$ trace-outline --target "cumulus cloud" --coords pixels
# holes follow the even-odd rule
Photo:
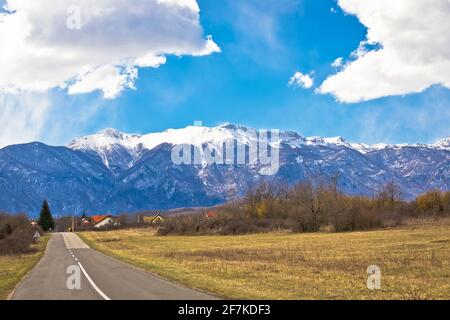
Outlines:
[[[292,87],[304,88],[307,89],[311,88],[314,84],[314,80],[312,78],[309,74],[303,74],[302,72],[298,71],[290,78],[288,85]]]
[[[387,96],[408,94],[421,92],[433,85],[441,85],[450,89],[450,43],[449,39],[450,25],[450,0],[376,0],[339,0],[338,4],[345,12],[356,16],[362,24],[368,28],[367,37],[353,55],[353,61],[346,63],[342,71],[327,78],[317,91],[321,93],[334,95],[341,102],[351,103],[370,100]],[[377,48],[367,49],[371,46],[377,46]]]
[[[196,0],[135,0],[131,3],[126,0],[33,0],[7,0],[3,11],[0,11],[0,41],[2,48],[0,52],[0,92],[13,93],[26,91],[43,92],[53,88],[67,88],[70,94],[87,93],[96,90],[102,90],[105,98],[115,98],[124,88],[133,88],[139,67],[158,67],[166,62],[166,55],[185,55],[202,56],[221,51],[211,37],[205,37],[199,21],[199,7]]]

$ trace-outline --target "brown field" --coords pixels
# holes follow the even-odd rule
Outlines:
[[[87,232],[80,234],[91,246],[103,252],[166,278],[186,285],[215,293],[222,297],[242,299],[450,299],[450,220],[445,219],[438,221],[424,221],[401,228],[368,232],[303,234],[277,233],[237,236],[177,236],[159,237],[150,229],[103,232]],[[376,292],[366,288],[366,268],[371,265],[378,265],[382,272],[382,288]]]
[[[33,246],[36,249],[35,253],[5,256],[0,256],[0,300],[7,299],[9,294],[13,291],[15,287],[21,280],[35,265],[40,259],[45,251],[45,250],[49,237],[47,236],[40,239],[37,244]]]

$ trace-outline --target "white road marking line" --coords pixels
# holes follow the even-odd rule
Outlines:
[[[74,260],[78,262],[78,259],[77,258],[73,258],[76,259]]]
[[[97,286],[87,273],[80,262],[78,262],[78,264],[83,272],[87,279],[95,290],[96,290],[99,295],[103,297],[104,300],[111,300],[108,296],[103,293]]]

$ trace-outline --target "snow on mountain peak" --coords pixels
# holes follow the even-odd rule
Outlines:
[[[105,129],[96,134],[91,135],[76,139],[71,142],[68,147],[72,149],[96,149],[109,148],[114,145],[121,145],[127,147],[134,147],[137,143],[140,137],[139,135],[133,135],[124,133],[119,131],[115,129]]]
[[[201,147],[205,144],[212,146],[218,150],[226,141],[235,140],[243,144],[248,144],[255,139],[248,129],[244,127],[227,124],[219,127],[190,126],[180,129],[169,129],[162,132],[151,133],[143,135],[133,134],[126,134],[114,129],[107,129],[92,135],[73,140],[68,147],[74,150],[82,150],[89,151],[101,157],[104,164],[109,167],[113,163],[121,162],[120,168],[126,168],[131,167],[140,156],[144,150],[151,150],[162,144],[180,145],[185,144]]]
[[[346,142],[346,141],[343,137],[339,136],[338,137],[326,138],[323,139],[328,143],[341,144],[345,144]]]
[[[231,139],[247,145],[254,137],[253,130],[247,127],[230,123],[226,123],[217,127],[191,126],[179,129],[168,129],[162,132],[151,133],[143,135],[123,133],[116,129],[106,129],[99,132],[99,133],[73,140],[68,147],[72,149],[109,149],[115,145],[119,145],[128,149],[152,149],[164,143],[175,145],[184,144],[189,144],[197,146],[201,146],[205,143],[215,145],[220,145],[224,142]],[[317,136],[313,137],[304,138],[294,131],[280,132],[281,141],[294,147],[298,147],[304,145],[320,145],[330,147],[346,147],[362,153],[397,147],[418,146],[445,149],[450,149],[450,138],[443,139],[432,145],[412,145],[404,144],[392,145],[379,143],[371,145],[362,143],[349,142],[340,136],[327,138]]]
[[[231,130],[237,130],[248,131],[249,129],[248,127],[240,125],[238,125],[231,123],[225,123],[218,127],[219,128]]]
[[[438,141],[433,145],[436,148],[441,149],[450,150],[450,136],[449,138],[445,138]]]
[[[377,147],[361,143],[357,143],[349,142],[342,137],[341,136],[328,138],[319,137],[315,136],[316,137],[312,137],[306,138],[306,144],[311,146],[320,145],[328,147],[344,147],[355,150],[359,152],[364,154],[378,149]]]
[[[248,145],[256,140],[254,129],[230,123],[226,123],[217,127],[191,126],[179,129],[169,129],[162,132],[151,133],[143,135],[123,133],[115,129],[106,129],[92,135],[73,140],[68,147],[72,149],[89,151],[100,156],[105,164],[109,167],[111,163],[122,163],[118,166],[125,168],[132,166],[145,150],[151,150],[162,144],[179,145],[184,144],[193,145],[200,148],[206,144],[220,150],[224,142],[232,140],[242,144]],[[340,136],[331,138],[315,137],[304,138],[294,131],[280,132],[280,142],[295,148],[300,148],[304,146],[323,146],[331,148],[348,148],[364,154],[389,148],[418,147],[425,147],[450,150],[450,138],[444,139],[432,145],[410,145],[404,144],[400,145],[378,144],[373,145],[349,142]],[[280,144],[276,143],[271,145],[279,148]]]
[[[107,148],[113,145],[119,145],[131,149],[139,148],[152,149],[164,143],[175,145],[185,144],[189,144],[197,146],[201,146],[206,143],[215,145],[219,145],[228,140],[236,140],[247,145],[254,137],[248,128],[231,124],[226,124],[218,127],[189,126],[179,129],[168,129],[162,132],[151,133],[143,135],[131,134],[123,133],[115,129],[107,129],[92,135],[73,140],[68,147],[72,149],[90,149]]]
[[[112,128],[108,128],[99,132],[98,135],[114,138],[121,139],[125,134],[116,129]]]

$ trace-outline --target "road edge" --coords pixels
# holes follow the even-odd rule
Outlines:
[[[52,235],[53,234],[50,234],[46,244],[45,246],[45,250],[44,250],[39,258],[34,264],[23,276],[13,289],[8,295],[5,301],[10,301],[17,290],[20,286],[34,269],[41,263],[42,259],[45,255],[47,253],[48,247],[49,242]]]

